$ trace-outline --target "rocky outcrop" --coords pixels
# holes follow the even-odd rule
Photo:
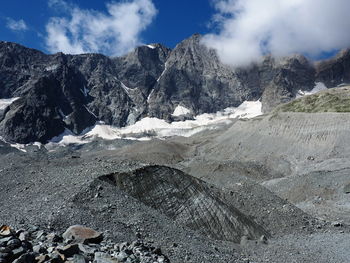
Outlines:
[[[262,95],[262,109],[265,113],[269,112],[279,104],[288,102],[295,98],[298,91],[299,90],[307,91],[312,89],[315,84],[315,70],[312,64],[303,56],[298,55],[281,59],[275,59],[268,57],[265,59],[260,67],[260,75],[261,83],[264,91]]]
[[[159,211],[173,219],[181,225],[185,225],[194,230],[198,231],[211,238],[219,240],[232,241],[239,243],[242,236],[247,236],[251,239],[257,239],[263,235],[270,236],[264,229],[237,209],[224,201],[220,196],[217,189],[200,180],[190,176],[179,170],[163,166],[149,166],[132,171],[128,173],[116,173],[101,177],[101,180],[108,181],[145,204]]]
[[[214,112],[232,106],[238,106],[243,100],[255,100],[259,99],[261,92],[259,85],[254,85],[256,81],[242,81],[239,75],[230,67],[222,64],[219,60],[214,50],[210,50],[200,43],[201,35],[193,35],[193,36],[177,45],[175,49],[170,54],[165,66],[165,70],[160,77],[149,99],[149,115],[165,118],[169,118],[176,106],[180,105],[190,109],[193,114],[199,114],[207,112]],[[249,75],[250,79],[254,78],[254,73]]]
[[[340,53],[333,58],[323,61],[316,63],[317,76],[316,74],[317,81],[323,82],[329,89],[343,83],[350,83],[350,49],[346,49],[341,51]]]

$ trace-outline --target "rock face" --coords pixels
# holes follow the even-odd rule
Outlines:
[[[189,115],[214,112],[230,107],[237,106],[246,100],[262,99],[263,109],[266,113],[279,104],[293,99],[298,90],[312,90],[315,80],[324,82],[329,87],[350,80],[349,70],[350,62],[349,51],[344,51],[334,59],[319,63],[315,66],[311,65],[307,59],[301,56],[294,56],[278,60],[267,56],[262,63],[246,68],[234,69],[220,62],[215,52],[202,45],[200,35],[194,35],[179,44],[172,50],[158,44],[139,47],[123,57],[111,58],[97,54],[67,55],[60,53],[50,55],[9,42],[0,42],[0,99],[18,97],[22,98],[1,112],[0,121],[0,136],[10,142],[26,143],[36,141],[45,142],[67,129],[76,134],[100,121],[120,127],[132,124],[146,116],[162,118],[170,121],[180,118],[171,116],[178,105],[189,109]]]
[[[262,95],[262,108],[263,112],[269,112],[279,104],[288,102],[295,98],[295,96],[298,90],[309,90],[313,88],[315,81],[315,69],[305,57],[299,55],[276,60],[268,56],[263,62],[260,68],[261,84],[264,91]]]
[[[158,210],[169,217],[173,219],[181,225],[185,225],[194,230],[198,231],[211,238],[219,240],[232,241],[239,243],[242,236],[247,236],[251,239],[257,239],[263,235],[269,235],[263,228],[246,216],[233,206],[226,203],[224,201],[217,192],[219,190],[211,187],[202,181],[184,173],[179,170],[163,166],[150,166],[127,173],[116,173],[100,178],[109,181],[125,192],[151,207]]]
[[[210,50],[200,43],[201,35],[195,35],[190,38],[180,43],[170,54],[165,65],[165,70],[161,75],[154,89],[149,98],[149,115],[165,118],[169,118],[175,107],[179,105],[189,108],[193,114],[200,114],[206,112],[214,112],[232,106],[238,106],[243,100],[257,100],[261,95],[261,90],[259,85],[255,85],[258,79],[257,72],[252,69],[248,82],[238,73],[228,66],[221,64],[214,50]]]
[[[323,82],[329,88],[334,87],[340,84],[345,83],[350,83],[350,48],[342,51],[334,58],[327,60],[318,62],[316,65],[317,73],[317,81]]]

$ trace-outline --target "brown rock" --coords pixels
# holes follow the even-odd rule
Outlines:
[[[78,225],[74,225],[74,226],[69,227],[62,236],[65,240],[71,240],[75,243],[100,243],[103,239],[103,234],[94,230],[93,229]]]
[[[35,258],[36,262],[37,263],[42,263],[48,261],[50,259],[48,255],[40,255]]]
[[[13,230],[8,226],[6,225],[2,225],[0,228],[0,236],[7,237],[5,236],[9,236],[13,234]]]

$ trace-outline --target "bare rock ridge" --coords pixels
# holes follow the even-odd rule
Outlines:
[[[120,189],[142,202],[148,206],[158,210],[169,217],[173,219],[181,225],[185,225],[194,230],[198,231],[207,236],[214,239],[228,241],[233,241],[239,243],[242,237],[246,236],[251,239],[257,239],[263,235],[270,236],[268,232],[251,219],[232,206],[227,203],[205,182],[186,174],[179,170],[163,166],[148,166],[129,173],[116,173],[101,177],[101,180],[109,181]]]
[[[315,81],[321,81],[330,87],[350,80],[349,72],[350,60],[349,51],[344,51],[334,59],[312,65],[307,59],[299,55],[281,59],[267,57],[260,63],[246,68],[234,69],[220,62],[214,50],[210,50],[201,44],[201,36],[197,34],[181,42],[172,50],[160,44],[139,47],[125,56],[112,58],[97,54],[67,55],[60,53],[50,55],[9,42],[0,42],[0,99],[20,97],[21,99],[0,113],[0,136],[10,142],[27,143],[35,141],[46,142],[66,129],[76,134],[93,125],[97,120],[120,127],[132,124],[146,116],[162,118],[171,121],[175,120],[172,114],[177,105],[185,106],[194,114],[208,113],[240,105],[243,101],[262,99],[264,112],[270,112],[278,103],[291,101],[299,90],[311,90],[314,86]]]

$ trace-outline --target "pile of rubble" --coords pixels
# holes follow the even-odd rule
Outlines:
[[[76,225],[70,227],[61,235],[54,233],[48,233],[36,227],[32,227],[28,229],[21,229],[16,231],[8,226],[4,225],[0,229],[0,263],[40,263],[44,262],[59,263],[67,262],[76,263],[86,263],[90,262],[101,263],[170,263],[169,259],[162,253],[160,248],[156,248],[149,244],[139,241],[119,243],[114,243],[108,240],[103,240],[103,234],[90,228],[82,226]]]

